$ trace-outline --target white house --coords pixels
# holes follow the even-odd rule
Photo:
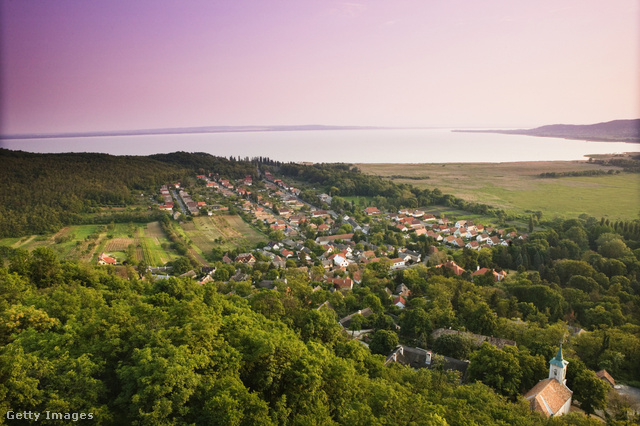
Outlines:
[[[394,305],[401,309],[404,309],[406,305],[406,303],[405,299],[401,296],[397,296],[393,301],[393,305]]]
[[[464,246],[466,247],[473,250],[479,250],[480,248],[480,244],[476,241],[471,241]]]
[[[336,255],[333,259],[335,265],[341,267],[346,267],[349,265],[349,261],[345,258],[340,255]]]
[[[401,258],[394,258],[396,259],[391,259],[392,264],[391,265],[391,269],[399,269],[404,267],[405,265],[405,260]]]

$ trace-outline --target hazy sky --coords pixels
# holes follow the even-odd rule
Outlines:
[[[0,0],[1,130],[3,134],[135,129],[214,125],[332,124],[337,125],[527,127],[557,123],[583,124],[640,117],[640,36],[639,31],[640,1],[636,0],[502,0],[381,0],[377,1],[285,0],[168,1],[164,0]]]

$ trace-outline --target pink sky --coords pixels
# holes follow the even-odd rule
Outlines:
[[[45,1],[4,0],[0,2],[1,134],[91,131],[217,125],[291,125],[302,124],[408,126],[532,127],[556,123],[581,124],[640,117],[639,85],[640,67],[639,25],[640,1],[628,0],[449,1],[415,0],[343,2],[327,0],[265,1],[65,0]]]

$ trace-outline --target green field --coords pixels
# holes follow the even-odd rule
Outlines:
[[[135,260],[139,261],[143,260],[150,266],[161,266],[177,258],[178,254],[170,248],[170,243],[159,222],[153,222],[146,224],[137,224],[119,223],[107,225],[85,225],[65,227],[55,234],[42,236],[34,235],[17,238],[0,239],[0,246],[32,250],[38,247],[52,247],[58,254],[61,259],[76,259],[88,262],[95,262],[102,251],[113,256],[120,262],[127,260],[127,250],[130,245],[134,246]],[[216,215],[211,217],[199,216],[174,228],[184,241],[192,243],[187,250],[203,265],[208,265],[205,259],[213,247],[220,247],[223,251],[240,247],[253,248],[258,242],[267,240],[265,236],[254,229],[237,215]]]
[[[157,221],[147,224],[82,225],[65,227],[55,234],[40,236],[33,235],[20,238],[8,238],[0,240],[0,246],[7,246],[32,250],[38,247],[51,247],[57,252],[61,259],[76,259],[91,262],[96,262],[99,253],[106,252],[114,256],[120,262],[125,261],[127,247],[131,244],[135,245],[136,260],[145,260],[150,266],[160,266],[178,257],[169,247],[169,242]]]
[[[258,242],[267,240],[265,236],[252,228],[237,215],[214,215],[212,216],[195,216],[192,222],[186,222],[182,224],[182,228],[188,237],[200,251],[202,253],[208,253],[215,247],[220,247],[223,251],[240,247],[253,248]]]
[[[59,232],[51,235],[32,235],[19,238],[8,238],[0,240],[0,245],[26,249],[30,251],[39,247],[52,247],[62,259],[83,259],[88,260],[94,252],[100,238],[96,239],[88,239],[90,235],[97,236],[101,225],[82,225],[78,226],[71,226],[62,228]]]
[[[143,253],[144,258],[148,265],[157,266],[163,265],[177,257],[177,254],[168,248],[169,243],[164,232],[161,227],[159,222],[152,222],[147,224],[143,229],[139,229],[138,236]]]
[[[496,217],[471,213],[467,211],[451,208],[453,207],[441,206],[430,206],[427,208],[423,209],[426,214],[431,214],[437,217],[455,218],[457,221],[462,219],[467,220],[476,221],[485,225],[495,225]]]
[[[349,202],[353,202],[356,206],[363,205],[368,205],[374,197],[364,196],[341,196],[341,198],[342,198]]]
[[[613,219],[637,219],[640,211],[640,174],[625,173],[608,175],[543,179],[538,177],[539,173],[596,170],[616,170],[610,166],[605,167],[583,161],[563,162],[478,163],[414,164],[357,164],[363,172],[388,177],[394,175],[423,177],[423,179],[392,179],[398,183],[406,183],[422,188],[438,188],[444,193],[448,193],[467,200],[502,208],[509,212],[522,213],[529,211],[542,211],[545,217],[576,217],[584,213],[597,217],[607,217]]]

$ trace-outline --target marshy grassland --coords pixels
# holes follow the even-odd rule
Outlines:
[[[406,183],[422,188],[438,188],[445,193],[449,193],[469,201],[484,203],[513,212],[541,211],[545,217],[576,217],[584,213],[597,217],[606,217],[614,219],[636,219],[640,211],[640,174],[628,173],[617,167],[597,164],[584,161],[547,161],[541,162],[481,163],[388,164],[356,164],[364,173],[375,174],[398,183]],[[561,173],[590,171],[602,170],[608,173],[613,170],[612,174],[554,178],[541,178],[539,174],[552,172]]]

